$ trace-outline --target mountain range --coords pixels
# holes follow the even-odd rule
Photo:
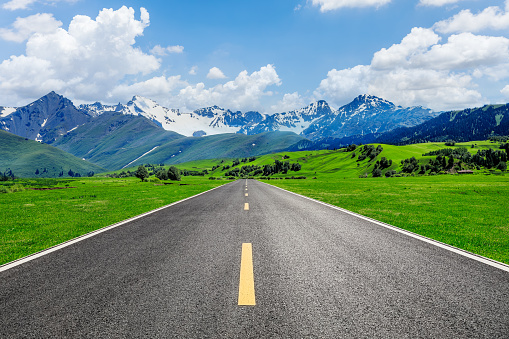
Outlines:
[[[240,112],[213,106],[186,113],[164,107],[149,99],[136,95],[127,104],[105,105],[97,103],[75,106],[69,99],[52,92],[26,106],[17,108],[0,107],[0,129],[24,138],[48,144],[73,155],[78,159],[111,170],[148,162],[157,163],[174,163],[214,157],[244,157],[286,150],[336,148],[353,143],[366,143],[375,142],[398,143],[436,141],[451,139],[462,141],[471,137],[480,139],[493,134],[508,134],[507,105],[499,105],[461,111],[439,113],[423,107],[401,107],[381,98],[361,94],[350,103],[336,110],[322,100],[313,103],[299,110],[272,114],[265,114],[253,111]],[[0,167],[6,165],[0,160]]]
[[[98,116],[106,112],[118,112],[128,115],[141,115],[154,122],[165,129],[187,136],[200,136],[227,133],[239,133],[251,135],[272,131],[289,131],[311,140],[316,140],[328,137],[346,137],[352,135],[375,133],[388,131],[398,127],[408,127],[417,125],[439,114],[423,107],[403,108],[383,99],[374,96],[362,95],[347,105],[335,110],[329,106],[327,102],[321,100],[301,109],[292,111],[272,114],[264,114],[253,111],[245,112],[233,111],[215,106],[198,109],[189,113],[183,113],[176,109],[168,109],[147,98],[136,96],[125,105],[121,104],[113,106],[102,105],[98,102],[86,105],[80,105],[79,109],[92,116]]]

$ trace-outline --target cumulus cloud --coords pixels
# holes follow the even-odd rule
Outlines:
[[[234,80],[207,89],[202,82],[195,85],[190,85],[180,90],[178,97],[172,100],[178,100],[180,107],[184,107],[191,109],[213,105],[219,105],[236,110],[249,110],[261,108],[260,100],[263,96],[272,95],[272,92],[266,90],[268,86],[277,85],[281,85],[281,81],[273,65],[269,64],[250,74],[245,70],[241,72]]]
[[[179,54],[184,52],[184,47],[179,45],[165,47],[165,48],[159,45],[157,45],[153,48],[152,48],[151,52],[153,55],[164,56],[175,53],[175,54]]]
[[[294,110],[301,108],[305,106],[305,102],[303,98],[297,93],[299,92],[293,92],[295,93],[290,93],[284,94],[283,99],[279,101],[274,105],[271,106],[272,113],[273,112],[286,112]]]
[[[509,10],[504,11],[496,5],[485,9],[481,12],[477,14],[473,14],[470,10],[463,10],[459,13],[448,19],[437,23],[434,25],[434,29],[442,33],[448,34],[448,33],[471,32],[473,33],[488,29],[496,30],[500,30],[509,28]],[[507,8],[509,5],[509,0],[506,4]]]
[[[339,9],[349,7],[379,7],[389,3],[393,0],[312,0],[312,4],[315,6],[319,6],[321,12],[325,12]]]
[[[19,24],[20,18],[12,25],[17,30],[11,32],[18,35],[18,40],[29,35],[26,44],[26,55],[14,56],[0,64],[0,99],[4,102],[12,101],[15,97],[36,98],[50,90],[64,91],[75,98],[82,100],[94,100],[101,99],[127,75],[149,74],[160,67],[159,60],[152,55],[145,54],[138,48],[134,46],[136,37],[141,36],[144,30],[149,24],[149,13],[142,7],[140,20],[135,19],[135,10],[124,6],[118,10],[103,9],[95,19],[82,15],[75,16],[69,26],[68,30],[59,27],[61,23],[48,16],[26,18],[25,22],[41,21],[46,23],[45,30],[31,33],[20,29],[26,26]],[[35,68],[44,76],[37,74],[34,78]]]
[[[452,4],[457,3],[464,0],[420,0],[419,4],[425,6],[433,6],[437,7]]]
[[[4,28],[0,28],[0,38],[8,41],[21,42],[26,40],[35,33],[49,34],[57,30],[63,23],[54,18],[52,14],[44,13],[39,13],[23,18],[17,18],[13,24],[11,29]]]
[[[207,78],[210,79],[222,79],[226,78],[226,77],[222,71],[220,69],[216,67],[212,67],[209,71],[207,75]]]
[[[315,96],[324,98],[339,106],[358,94],[367,93],[379,96],[403,105],[425,105],[438,110],[451,109],[482,105],[486,101],[481,94],[475,80],[483,77],[498,81],[509,75],[509,39],[502,37],[483,36],[470,33],[463,33],[452,35],[445,41],[431,29],[414,28],[400,43],[379,51],[374,54],[371,64],[340,70],[335,69],[331,70],[315,92]]]
[[[198,70],[198,66],[192,66],[188,73],[188,74],[192,75],[196,75]]]

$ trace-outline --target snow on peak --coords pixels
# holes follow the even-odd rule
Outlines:
[[[0,118],[6,117],[7,116],[11,114],[16,111],[16,108],[10,107],[0,107]]]

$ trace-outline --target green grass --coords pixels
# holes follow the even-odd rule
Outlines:
[[[318,179],[296,180],[275,180],[265,181],[271,184],[324,202],[332,204],[375,219],[460,248],[504,263],[509,264],[509,224],[507,217],[509,190],[509,176],[478,175],[462,176],[447,175],[422,177],[382,178],[361,179],[322,175]]]
[[[26,190],[13,193],[0,193],[0,205],[2,209],[0,216],[0,265],[9,262],[109,225],[191,196],[229,182],[203,178],[185,177],[181,182],[162,186],[156,185],[152,182],[142,182],[137,178],[115,179],[102,178],[22,180],[16,184],[34,188],[49,187],[70,187],[66,189],[48,190]],[[7,183],[1,187],[9,187],[13,183]]]

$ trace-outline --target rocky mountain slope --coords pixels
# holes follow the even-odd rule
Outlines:
[[[70,100],[53,92],[51,92],[38,100],[26,106],[18,108],[13,112],[0,118],[0,129],[4,130],[22,137],[46,143],[52,143],[59,137],[83,124],[89,122],[92,118],[87,112],[77,109]]]

